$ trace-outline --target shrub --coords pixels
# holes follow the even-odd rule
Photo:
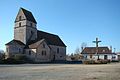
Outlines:
[[[84,60],[83,63],[86,64],[94,64],[96,62],[93,60]]]
[[[4,60],[3,59],[3,64],[18,64],[21,63],[16,60],[12,58],[8,58]]]
[[[12,58],[18,61],[24,60],[25,62],[27,59],[28,58],[24,55],[19,54],[17,55],[14,56],[16,57]]]
[[[75,57],[71,57],[72,62],[74,59],[75,61]]]
[[[110,60],[84,60],[83,63],[86,64],[106,64],[110,62]]]
[[[1,64],[19,64],[26,63],[28,61],[25,59],[28,59],[24,56],[17,56],[13,58],[9,58],[2,60]]]
[[[113,60],[110,62],[119,62],[119,60]]]

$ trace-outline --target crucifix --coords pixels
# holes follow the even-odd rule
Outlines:
[[[96,43],[96,56],[98,53],[98,44],[102,41],[97,40],[99,39],[97,37],[95,42],[94,40],[93,43]],[[99,60],[99,55],[98,58]]]

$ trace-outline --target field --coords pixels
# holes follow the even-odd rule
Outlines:
[[[112,63],[110,64],[94,65],[77,64],[30,64],[14,65],[0,65],[0,80],[120,80],[120,63]]]

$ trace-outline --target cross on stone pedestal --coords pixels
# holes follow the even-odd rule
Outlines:
[[[95,42],[94,40],[93,43],[96,43],[96,56],[98,53],[98,44],[102,41],[97,40],[99,39],[97,37]]]

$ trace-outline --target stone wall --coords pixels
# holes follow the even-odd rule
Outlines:
[[[57,60],[66,60],[66,47],[58,46],[50,45],[51,51],[52,49],[51,54],[52,54],[54,59]],[[60,49],[59,50],[59,51],[56,50]]]
[[[25,46],[15,45],[8,45],[10,46],[6,45],[6,54],[5,52],[6,58],[14,57],[16,54],[23,54],[23,53],[24,49],[23,51],[24,47]]]
[[[20,10],[17,16],[15,21],[14,34],[14,38],[15,40],[19,40],[25,44],[26,44],[28,40],[35,40],[37,37],[37,30],[36,23],[26,20],[26,18],[23,12]],[[21,20],[19,20],[19,17],[21,17]],[[32,35],[32,36],[31,37],[31,35]]]
[[[51,61],[51,58],[50,49],[46,43],[44,42],[42,43],[34,49],[27,49],[26,52],[26,56],[32,60],[33,60],[37,62],[47,62]],[[41,51],[46,51],[44,53]],[[44,43],[44,48],[43,46]]]

